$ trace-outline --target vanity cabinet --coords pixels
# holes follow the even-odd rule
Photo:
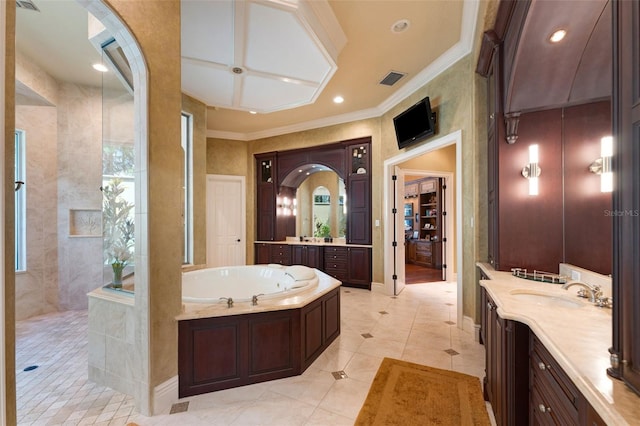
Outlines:
[[[333,277],[341,281],[346,281],[347,277],[347,251],[346,247],[326,247],[324,254],[324,272]]]
[[[313,268],[322,269],[323,263],[323,253],[322,246],[314,245],[291,245],[292,264],[304,265]]]
[[[372,274],[371,270],[372,262],[372,253],[370,247],[355,247],[347,245],[326,245],[263,243],[254,244],[256,264],[275,264],[288,265],[299,264],[318,269],[339,280],[346,286],[360,288],[371,289]]]
[[[266,153],[255,155],[257,169],[256,173],[257,177],[257,188],[256,193],[257,197],[256,219],[257,239],[261,241],[271,241],[275,240],[276,194],[276,186],[275,182],[276,170],[276,153]]]
[[[529,396],[528,391],[528,342],[529,336],[528,327],[516,321],[506,320],[500,317],[497,312],[497,306],[483,287],[481,297],[483,305],[482,326],[482,331],[486,357],[484,386],[485,398],[492,406],[497,425],[523,425],[528,423]]]
[[[352,244],[371,245],[371,170],[370,143],[362,140],[346,146],[346,151],[348,158],[348,176],[346,181],[347,201],[347,243]]]
[[[485,346],[486,362],[486,374],[484,380],[484,398],[491,403],[497,425],[582,425],[597,426],[606,424],[600,417],[538,338],[527,326],[517,321],[502,319],[497,312],[497,305],[483,287],[481,291],[482,308],[480,337]],[[480,273],[481,279],[487,279],[486,275]]]
[[[606,425],[577,388],[540,341],[532,331],[530,337],[530,414],[530,425],[557,424],[561,425],[570,424],[595,426]]]
[[[317,171],[330,169],[344,180],[345,185],[347,209],[346,218],[346,240],[348,244],[363,245],[371,245],[372,238],[371,219],[371,137],[363,137],[326,145],[283,151],[255,154],[256,166],[256,241],[284,241],[287,237],[296,236],[296,215],[284,213],[284,199],[296,199],[297,189],[309,174],[299,172],[312,166],[322,166]]]
[[[254,243],[255,253],[255,264],[267,264],[271,263],[271,244],[265,243]]]
[[[287,244],[271,244],[270,251],[270,263],[285,265],[292,265],[291,258],[291,247]]]
[[[340,247],[325,247],[324,260],[324,272],[343,282],[343,285],[361,288],[371,289],[371,249],[366,247],[350,247],[342,246]]]

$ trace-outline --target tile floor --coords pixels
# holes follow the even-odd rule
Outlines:
[[[175,402],[173,412],[149,418],[135,413],[133,398],[87,381],[87,311],[55,313],[19,322],[16,330],[18,414],[20,425],[125,425],[129,422],[152,426],[171,425],[352,425],[367,394],[368,390],[383,357],[392,357],[482,377],[484,373],[484,347],[475,342],[472,335],[456,327],[456,283],[430,283],[409,286],[396,298],[362,290],[342,288],[342,334],[303,374],[299,376],[186,398]],[[343,371],[347,378],[336,379],[332,373]],[[24,372],[23,368],[38,364],[36,369]]]

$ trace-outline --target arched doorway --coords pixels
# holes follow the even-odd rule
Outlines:
[[[148,143],[147,96],[148,91],[147,70],[144,58],[138,44],[126,26],[107,5],[99,1],[78,0],[82,5],[105,26],[119,43],[131,67],[134,86],[134,114],[135,128],[134,143],[138,152],[144,154],[136,157],[135,170],[135,183],[136,192],[147,193],[147,159],[146,155]],[[0,398],[7,403],[0,405],[0,423],[12,423],[15,419],[15,391],[11,383],[15,381],[15,376],[6,373],[8,367],[15,363],[12,353],[15,349],[14,322],[12,318],[14,303],[7,299],[14,297],[14,271],[5,269],[4,263],[0,268],[3,292],[0,296],[0,336],[4,343],[0,357]],[[135,230],[136,238],[136,266],[139,277],[136,284],[140,291],[136,295],[135,300],[137,308],[135,325],[137,353],[140,359],[136,361],[136,365],[149,365],[148,343],[150,334],[148,328],[149,307],[143,298],[147,298],[148,256],[142,256],[138,253],[146,253],[147,219],[147,197],[138,197],[139,223]],[[2,37],[0,48],[3,52],[0,62],[1,75],[0,95],[7,100],[7,91],[13,89],[7,77],[12,78],[14,74],[5,68],[12,65],[7,59],[7,52],[12,62],[14,50],[6,43],[12,41],[11,34],[15,34],[15,22],[12,8],[5,2],[0,9],[0,30],[5,35],[9,30],[9,38]],[[138,410],[144,414],[151,414],[151,402],[142,396],[148,393],[148,369],[143,369],[134,393]],[[14,108],[13,96],[9,95],[9,102],[4,101],[0,111],[0,123],[5,130],[2,135],[3,146],[6,146],[7,127],[14,127],[9,121],[13,119],[12,109]],[[6,234],[13,231],[6,228],[6,219],[12,220],[12,213],[7,212],[7,207],[4,203],[5,197],[0,202],[0,210],[3,216],[0,231]],[[12,248],[4,245],[8,238],[4,238],[1,249],[5,256],[14,252]],[[5,183],[7,172],[4,161],[0,167],[1,180]],[[6,158],[6,150],[1,156]]]

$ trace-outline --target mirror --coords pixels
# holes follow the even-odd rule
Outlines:
[[[346,191],[344,181],[334,171],[320,171],[311,174],[298,186],[296,194],[296,235],[314,237],[346,237]]]

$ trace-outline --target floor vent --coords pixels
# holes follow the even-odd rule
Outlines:
[[[403,77],[407,74],[394,71],[390,71],[380,82],[379,84],[390,86],[392,86]]]
[[[40,12],[39,8],[31,1],[29,0],[16,0],[16,4],[17,8],[21,8],[35,11]]]

